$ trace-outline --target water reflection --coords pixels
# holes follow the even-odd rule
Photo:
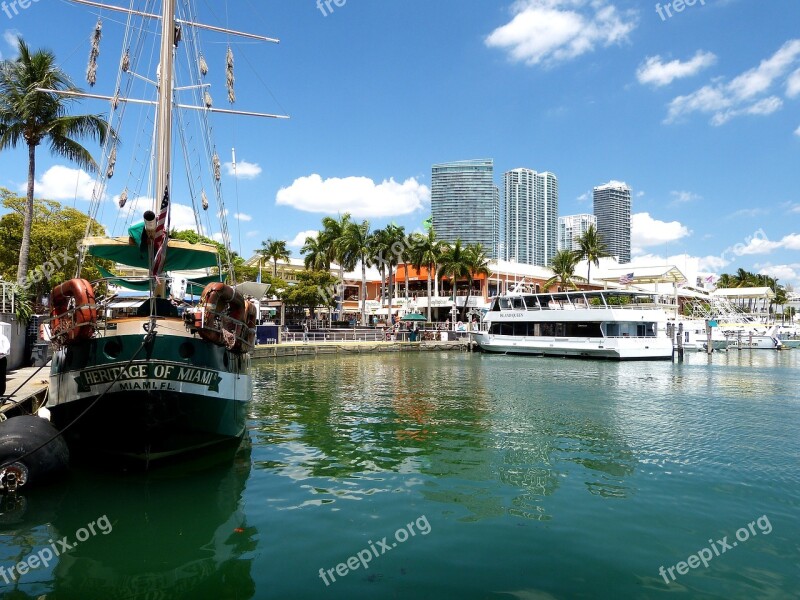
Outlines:
[[[317,506],[397,489],[401,478],[423,486],[419,491],[426,500],[458,506],[464,520],[480,520],[506,514],[542,521],[551,518],[546,499],[556,493],[565,477],[580,477],[588,493],[606,498],[625,498],[631,494],[625,480],[635,472],[637,462],[611,409],[587,397],[585,403],[575,403],[569,388],[578,387],[585,396],[586,374],[573,369],[586,363],[507,357],[477,357],[448,354],[367,357],[328,357],[323,359],[278,361],[261,367],[256,380],[256,399],[253,408],[258,444],[273,449],[255,461],[258,468],[272,469],[307,486],[308,494],[304,502],[291,501],[289,507]],[[587,376],[598,380],[619,378],[618,371],[600,369]]]
[[[72,548],[65,551],[46,568],[41,567],[19,578],[13,586],[16,598],[145,598],[252,597],[256,591],[251,573],[252,559],[243,557],[255,548],[257,532],[247,521],[242,504],[242,496],[250,470],[250,448],[246,442],[231,463],[230,453],[225,457],[203,457],[202,462],[173,469],[160,469],[147,474],[118,474],[79,470],[64,484],[30,491],[25,499],[27,508],[16,515],[15,522],[0,525],[4,546],[14,549],[14,556],[2,555],[3,565],[9,565],[47,547],[65,536]],[[88,535],[86,541],[76,543],[76,532],[106,515],[112,527],[103,531],[95,524],[96,535]]]

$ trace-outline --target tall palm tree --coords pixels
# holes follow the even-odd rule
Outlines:
[[[384,228],[385,236],[383,243],[388,250],[384,258],[386,260],[388,273],[388,314],[391,315],[391,310],[393,298],[393,286],[394,268],[403,260],[403,256],[406,250],[405,245],[406,240],[404,227],[393,224],[388,225]]]
[[[68,115],[67,110],[73,100],[56,93],[40,92],[37,88],[66,91],[78,91],[69,78],[57,65],[55,54],[46,50],[31,52],[23,40],[18,38],[18,58],[0,63],[0,151],[15,147],[24,141],[28,151],[27,201],[24,214],[23,229],[17,275],[17,281],[21,284],[27,273],[29,260],[36,171],[36,149],[42,142],[48,142],[52,154],[71,161],[88,170],[97,170],[97,164],[87,149],[76,141],[75,137],[84,137],[104,143],[110,131],[108,123],[99,115]]]
[[[279,260],[288,261],[290,257],[290,253],[287,247],[287,242],[270,238],[265,241],[262,241],[262,249],[257,252],[265,259],[273,262],[273,277],[277,279],[277,264]]]
[[[453,306],[457,306],[457,283],[458,279],[469,278],[469,272],[470,266],[467,248],[463,247],[459,237],[453,246],[448,246],[439,261],[440,268],[444,274],[451,278],[453,298]]]
[[[489,260],[484,247],[481,243],[466,246],[466,260],[468,268],[468,277],[469,285],[467,297],[465,301],[464,311],[465,321],[468,310],[468,306],[474,280],[477,275],[489,276],[489,270],[488,266]]]
[[[723,273],[719,278],[716,284],[718,288],[730,288],[735,286],[734,278],[728,273]]]
[[[422,267],[426,267],[427,273],[427,294],[428,298],[427,307],[427,320],[431,322],[431,283],[433,274],[437,269],[438,261],[444,250],[444,243],[438,240],[434,230],[431,226],[426,234],[417,234],[411,247],[411,261],[414,268],[418,270]]]
[[[317,271],[330,271],[330,260],[328,252],[323,242],[319,233],[315,236],[306,237],[305,242],[300,251],[304,256],[304,262],[306,269]]]
[[[411,251],[414,240],[414,234],[410,234],[403,237],[403,249],[400,258],[402,261],[404,268],[404,289],[407,306],[408,308],[409,290],[409,275],[408,268],[411,261]]]
[[[580,259],[576,253],[570,250],[563,249],[557,252],[552,258],[550,268],[554,271],[554,275],[544,283],[543,291],[547,291],[553,284],[558,283],[564,289],[569,287],[576,289],[573,279],[576,266]]]
[[[341,318],[344,287],[344,272],[353,268],[356,265],[346,265],[345,258],[341,252],[339,241],[347,227],[351,222],[349,213],[345,213],[337,218],[329,217],[324,217],[322,220],[323,229],[320,233],[321,240],[328,253],[330,261],[334,261],[339,265],[338,292],[337,312]]]
[[[340,251],[347,263],[360,262],[362,270],[361,288],[360,292],[362,325],[367,325],[366,304],[366,267],[371,266],[372,256],[372,245],[369,221],[365,220],[360,224],[353,222],[348,224],[338,242]]]
[[[754,277],[752,273],[749,272],[742,268],[739,268],[734,276],[735,287],[750,287]]]
[[[586,231],[577,238],[579,248],[577,252],[579,258],[587,260],[588,265],[587,276],[587,283],[591,282],[590,276],[592,263],[599,268],[599,259],[609,256],[607,248],[601,236],[597,230],[594,224],[590,224]]]

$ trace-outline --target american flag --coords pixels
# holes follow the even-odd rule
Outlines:
[[[705,277],[705,282],[708,283],[713,283],[714,281],[714,276],[712,275]]]
[[[625,285],[632,283],[632,282],[634,278],[634,273],[629,273],[625,275],[624,275],[619,278],[619,283]]]
[[[167,241],[169,226],[169,189],[167,185],[165,189],[158,216],[154,241],[154,256],[153,273],[155,277],[159,277],[164,267],[166,261]]]

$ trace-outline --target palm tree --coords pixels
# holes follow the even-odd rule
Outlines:
[[[338,241],[340,251],[345,258],[345,262],[349,263],[354,262],[360,262],[362,269],[361,289],[360,293],[362,325],[367,325],[366,304],[366,267],[371,266],[372,252],[372,248],[369,221],[365,220],[360,224],[353,222],[349,223],[345,229],[342,236]]]
[[[338,218],[328,217],[324,217],[322,220],[323,229],[320,233],[320,238],[328,254],[330,261],[334,261],[339,265],[338,290],[337,314],[341,317],[344,286],[344,273],[347,266],[347,270],[354,268],[355,264],[349,265],[345,264],[345,258],[341,252],[339,246],[339,240],[350,223],[350,213],[345,213]]]
[[[548,291],[553,284],[558,283],[563,290],[568,287],[577,288],[573,281],[575,268],[580,259],[576,253],[570,250],[563,249],[557,252],[552,259],[550,268],[554,271],[554,275],[544,283],[543,291]]]
[[[425,235],[421,234],[417,234],[411,247],[411,257],[412,265],[418,270],[425,265],[427,272],[427,294],[428,298],[427,307],[427,320],[431,322],[431,287],[432,275],[437,269],[437,264],[444,250],[444,243],[438,240],[432,226]]]
[[[43,142],[47,142],[53,154],[74,162],[88,170],[97,170],[98,166],[87,149],[75,141],[74,137],[86,137],[104,143],[109,133],[113,134],[107,122],[98,115],[67,115],[67,109],[73,100],[57,93],[36,91],[40,88],[64,91],[78,91],[69,78],[57,65],[55,55],[48,50],[40,50],[32,53],[23,40],[18,38],[18,58],[0,63],[0,152],[15,147],[23,141],[27,145],[28,155],[27,202],[25,208],[23,230],[17,274],[17,280],[20,285],[27,274],[30,250],[36,165],[36,148]]]
[[[287,248],[287,242],[282,240],[277,240],[270,238],[262,242],[262,249],[258,251],[264,259],[273,261],[273,278],[277,278],[277,264],[279,260],[288,261],[290,257],[290,253]]]
[[[301,249],[301,254],[305,255],[304,262],[306,268],[315,271],[330,271],[330,261],[328,251],[326,249],[319,233],[315,236],[311,236],[307,237],[304,244]]]
[[[383,306],[386,288],[386,269],[387,263],[384,257],[388,254],[390,246],[387,242],[388,238],[385,229],[378,229],[371,234],[369,244],[370,250],[370,254],[379,271],[381,277],[380,286],[380,290],[381,308]]]
[[[609,256],[607,248],[601,236],[597,230],[594,224],[590,224],[585,232],[577,238],[579,248],[577,252],[579,258],[587,260],[588,265],[587,276],[587,283],[591,282],[590,275],[592,263],[599,268],[599,259]]]
[[[754,277],[752,273],[749,272],[742,268],[739,268],[736,273],[733,277],[735,285],[735,287],[749,287],[752,282]]]
[[[482,275],[489,276],[488,257],[482,243],[477,243],[474,245],[468,245],[466,249],[466,255],[468,270],[468,277],[469,285],[467,297],[465,301],[464,312],[466,321],[467,311],[473,283],[475,276]]]
[[[469,268],[470,270],[469,258],[467,249],[463,247],[459,237],[454,245],[447,248],[441,257],[439,263],[442,272],[451,278],[453,297],[453,306],[456,306],[457,286],[457,282],[459,278],[469,278]]]
[[[718,288],[730,288],[735,286],[734,278],[729,274],[723,273],[719,278],[716,284]]]
[[[393,298],[393,280],[394,268],[403,260],[403,256],[406,250],[405,243],[406,242],[405,229],[403,226],[398,226],[392,223],[386,226],[384,230],[385,236],[382,242],[387,250],[386,259],[388,274],[388,315],[391,315],[391,310]]]

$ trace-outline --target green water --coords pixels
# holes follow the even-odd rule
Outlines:
[[[0,565],[7,567],[65,536],[73,542],[77,531],[105,515],[113,529],[90,536],[52,562],[7,583],[0,579],[0,595],[11,598],[495,598],[500,599],[601,598],[796,598],[800,587],[800,350],[778,353],[764,351],[688,356],[686,363],[614,363],[448,353],[359,355],[262,363],[256,367],[249,443],[232,463],[191,465],[193,472],[159,471],[146,475],[103,475],[81,468],[64,484],[26,493],[25,506],[0,514]],[[681,575],[674,566],[706,548],[713,558]],[[676,576],[668,585],[658,570],[663,566]],[[715,556],[710,539],[719,552],[724,535],[731,548]]]

